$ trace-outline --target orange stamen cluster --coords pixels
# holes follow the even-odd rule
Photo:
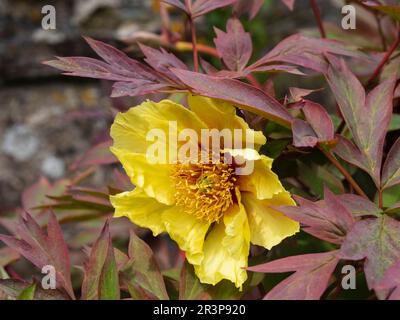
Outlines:
[[[223,217],[223,215],[233,203],[234,199],[235,178],[234,169],[231,165],[222,162],[214,163],[200,163],[176,164],[176,169],[172,176],[175,182],[176,193],[175,196],[177,205],[185,208],[185,211],[199,219],[204,220],[210,223],[217,222]]]

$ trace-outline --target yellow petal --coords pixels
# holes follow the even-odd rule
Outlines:
[[[194,113],[184,107],[169,100],[163,100],[159,102],[146,101],[135,107],[130,108],[127,112],[117,114],[111,129],[111,136],[114,141],[114,147],[136,153],[146,153],[148,147],[154,143],[154,141],[147,141],[146,137],[151,129],[155,129],[160,130],[165,133],[165,150],[168,150],[169,132],[171,121],[176,121],[178,133],[185,128],[189,128],[194,130],[200,135],[201,128],[207,128],[206,124],[199,119]],[[176,140],[177,136],[171,137]]]
[[[166,230],[172,239],[177,243],[181,250],[185,251],[187,260],[192,264],[200,264],[203,258],[203,245],[206,234],[209,228],[210,224],[184,212],[182,208],[175,206],[164,212],[162,216],[162,219],[165,225]]]
[[[165,226],[162,220],[162,213],[170,208],[170,207],[158,202],[156,199],[148,197],[143,190],[137,188],[132,191],[120,193],[114,196],[110,196],[110,200],[115,210],[114,217],[119,217],[126,216],[135,224],[141,227],[151,229],[155,237],[156,236],[165,231]]]
[[[155,198],[160,202],[169,205],[175,203],[175,188],[172,182],[171,176],[173,169],[173,165],[165,164],[151,164],[145,154],[137,153],[130,153],[122,149],[119,149],[112,147],[111,150],[122,164],[126,172],[133,184],[142,189],[149,196]]]
[[[234,204],[227,212],[224,217],[223,221],[213,226],[206,239],[204,245],[204,256],[201,264],[194,266],[197,275],[201,282],[214,285],[223,279],[227,279],[235,283],[236,287],[241,288],[247,277],[246,270],[248,259],[250,240],[250,232],[246,214],[243,205]]]
[[[247,214],[250,227],[251,243],[262,246],[269,249],[278,244],[284,239],[293,235],[299,231],[299,223],[287,217],[283,214],[271,208],[270,206],[291,205],[295,205],[295,202],[291,198],[289,192],[284,191],[275,195],[271,199],[263,200],[258,200],[252,193],[242,192],[242,201],[246,209]]]
[[[259,200],[266,199],[271,199],[275,195],[285,190],[284,189],[277,175],[271,170],[273,159],[267,157],[262,154],[260,159],[254,162],[254,167],[253,172],[249,175],[244,175],[238,176],[238,185],[241,191],[252,192]]]
[[[197,114],[198,117],[207,124],[209,128],[214,129],[222,130],[226,128],[229,129],[242,129],[243,131],[242,136],[244,140],[246,136],[245,132],[249,127],[247,123],[242,118],[237,116],[235,107],[231,103],[221,100],[208,98],[206,97],[189,95],[188,98],[189,105],[192,111]],[[257,150],[267,141],[261,131],[256,131],[252,130],[254,133],[254,143]],[[244,144],[241,148],[245,148]]]
[[[181,250],[185,251],[188,261],[192,264],[200,264],[203,257],[203,245],[205,237],[209,227],[209,223],[200,220],[184,212],[180,207],[172,206],[168,206],[159,202],[155,199],[147,196],[144,191],[138,188],[129,192],[125,192],[110,197],[111,202],[115,210],[114,217],[119,217],[126,216],[135,224],[141,227],[151,229],[154,236],[166,231],[174,241],[176,241]]]

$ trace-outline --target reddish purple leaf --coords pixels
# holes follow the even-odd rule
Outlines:
[[[217,36],[214,40],[215,45],[218,52],[223,61],[228,68],[229,69],[235,71],[242,71],[246,66],[252,54],[252,43],[250,34],[245,31],[239,19],[235,18],[232,18],[227,21],[226,33],[216,28],[214,29]]]
[[[112,140],[109,140],[96,145],[90,149],[81,157],[76,160],[71,166],[71,170],[75,170],[85,168],[90,166],[97,165],[111,164],[117,162],[117,160],[113,154],[111,153],[109,149],[112,144]]]
[[[329,53],[337,55],[341,55],[361,58],[365,58],[365,55],[349,48],[340,42],[334,40],[326,39],[308,38],[301,34],[295,34],[283,40],[264,56],[249,67],[252,70],[258,68],[263,65],[279,62],[283,62],[292,64],[313,70],[319,72],[325,72],[328,67],[323,54]]]
[[[334,126],[332,121],[327,111],[319,104],[305,99],[305,103],[303,108],[303,112],[307,121],[311,126],[317,135],[319,142],[330,141],[334,139]]]
[[[264,3],[264,0],[238,0],[235,5],[234,8],[234,12],[238,15],[236,16],[240,16],[246,13],[248,14],[250,20],[251,20],[255,17],[262,7]]]
[[[211,0],[196,0],[192,6],[191,10],[191,14],[193,18],[195,18],[217,9],[220,8],[230,5],[236,2],[238,0],[217,0],[219,1]]]
[[[41,177],[38,181],[26,189],[24,191],[22,195],[22,206],[24,210],[28,211],[36,207],[47,204],[52,203],[47,196],[59,196],[65,192],[67,186],[70,184],[70,181],[64,179],[56,181],[52,185],[45,177]]]
[[[368,200],[363,197],[353,194],[342,194],[340,195],[336,195],[336,197],[341,204],[354,216],[357,217],[368,216],[372,216],[379,217],[382,211],[376,204]]]
[[[0,248],[0,267],[2,267],[6,266],[11,263],[19,259],[20,258],[20,254],[15,250],[11,248],[7,247],[2,247],[4,248]]]
[[[161,1],[167,4],[171,5],[189,14],[188,10],[185,5],[181,0],[163,0]]]
[[[186,65],[172,53],[168,53],[165,49],[161,48],[159,50],[140,44],[140,48],[145,56],[145,62],[149,65],[155,70],[167,76],[175,81],[179,82],[175,75],[168,69],[174,68],[186,70],[188,69]]]
[[[384,275],[390,266],[395,262],[400,259],[400,222],[386,215],[382,215],[376,218],[365,219],[357,222],[347,236],[341,247],[338,256],[343,259],[354,260],[358,260],[365,259],[364,269],[369,289],[376,289],[376,285],[382,280]]]
[[[248,73],[253,72],[284,72],[293,74],[298,75],[305,75],[305,73],[301,72],[299,69],[294,66],[290,65],[276,64],[269,64],[267,65],[263,65],[256,67],[251,66],[247,68],[243,71]]]
[[[164,91],[177,91],[170,87],[170,84],[157,83],[153,83],[140,85],[135,84],[131,82],[117,82],[113,85],[113,89],[110,97],[114,98],[126,96],[140,96],[152,93],[156,93]]]
[[[362,169],[368,173],[368,167],[366,162],[365,156],[357,147],[354,143],[347,139],[339,135],[336,136],[338,142],[336,146],[333,151],[341,158],[346,161]]]
[[[289,103],[292,103],[302,101],[304,97],[305,97],[313,93],[314,92],[321,90],[322,89],[307,89],[292,87],[290,87],[289,90]]]
[[[94,51],[105,61],[117,72],[128,77],[148,80],[153,81],[157,81],[158,78],[152,70],[148,67],[135,60],[130,58],[123,52],[117,49],[112,46],[102,42],[86,37],[85,39]]]
[[[289,9],[289,10],[293,11],[294,6],[295,2],[295,0],[281,0]]]
[[[318,141],[318,139],[317,135],[313,129],[308,123],[304,121],[299,119],[295,119],[292,123],[293,141],[293,145],[297,147],[313,147],[317,145]]]
[[[71,298],[75,298],[71,282],[70,273],[70,264],[68,248],[63,237],[62,231],[55,216],[52,212],[49,218],[47,230],[47,236],[33,218],[27,212],[21,222],[17,227],[17,235],[22,239],[20,240],[12,236],[0,235],[0,240],[10,247],[14,249],[40,269],[47,265],[53,266],[56,272],[58,285],[63,287]]]
[[[249,85],[234,79],[226,79],[197,73],[184,70],[175,69],[171,70],[177,75],[180,80],[193,89],[193,91],[201,95],[229,101],[246,110],[263,116],[286,126],[290,125],[292,118],[288,111],[276,100],[262,91]]]
[[[271,300],[318,300],[322,296],[328,285],[332,274],[338,262],[336,255],[336,250],[331,252],[301,255],[288,257],[263,264],[247,268],[248,270],[256,272],[273,273],[278,273],[294,271],[296,272],[288,277],[268,292],[264,299]]]
[[[64,74],[72,76],[88,77],[109,80],[118,81],[114,86],[112,94],[113,97],[140,95],[157,92],[162,88],[172,87],[179,88],[179,84],[173,82],[176,77],[168,70],[167,66],[172,66],[182,68],[187,68],[179,59],[163,50],[159,51],[147,47],[143,47],[148,56],[148,61],[156,67],[155,69],[128,57],[125,53],[105,43],[88,38],[86,40],[93,49],[104,61],[83,57],[59,57],[55,60],[43,62],[46,64],[61,70],[66,71]],[[166,71],[167,75],[161,73]]]
[[[389,80],[384,82],[372,90],[366,98],[364,89],[359,81],[355,76],[348,68],[343,60],[339,60],[332,56],[327,56],[330,63],[326,77],[345,120],[350,129],[357,147],[364,155],[363,160],[356,160],[371,176],[378,187],[380,186],[380,174],[384,139],[389,125],[392,112],[393,104],[392,105],[394,86],[394,80]],[[339,145],[336,149],[341,152]]]
[[[287,216],[301,223],[304,231],[320,239],[337,244],[342,243],[346,235],[350,230],[355,222],[354,218],[345,205],[341,203],[340,198],[329,191],[326,187],[324,190],[325,199],[317,202],[313,202],[298,196],[294,196],[295,201],[297,202],[298,206],[284,206],[276,207],[277,210],[283,213]]]
[[[383,167],[382,176],[382,182],[381,184],[383,189],[388,188],[395,185],[400,183],[400,138],[398,138],[391,148],[388,154],[385,162]]]
[[[390,296],[387,298],[390,300],[400,300],[400,260],[396,261],[391,267],[388,268],[383,277],[382,280],[377,283],[376,288],[380,290],[390,290]]]

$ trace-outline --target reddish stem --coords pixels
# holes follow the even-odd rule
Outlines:
[[[311,1],[311,5],[317,22],[320,33],[322,38],[326,38],[326,35],[322,20],[320,11],[318,6],[316,0],[309,0]]]
[[[198,57],[197,40],[195,23],[191,14],[190,13],[188,17],[189,19],[189,23],[191,31],[191,35],[193,50],[193,54],[194,70],[195,72],[199,72],[199,61]],[[191,12],[191,0],[185,0],[185,3],[189,13]]]
[[[383,206],[383,193],[381,189],[378,190],[379,194],[379,206],[382,210]]]
[[[367,82],[367,86],[371,84],[374,79],[378,76],[381,70],[388,61],[390,57],[393,53],[400,43],[400,32],[398,32],[397,35],[396,39],[391,46],[375,70],[372,75]]]
[[[199,72],[199,62],[198,55],[197,42],[196,29],[194,21],[190,18],[191,33],[192,35],[193,51],[194,69],[195,72]]]
[[[324,154],[339,171],[344,175],[346,179],[356,192],[361,196],[367,199],[368,199],[367,195],[366,195],[357,183],[350,174],[340,163],[331,152],[326,150],[322,148],[319,149],[324,153]]]

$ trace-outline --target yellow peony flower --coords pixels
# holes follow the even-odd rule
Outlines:
[[[185,253],[188,261],[194,266],[196,274],[201,282],[214,285],[223,279],[229,279],[240,289],[246,280],[250,243],[270,249],[284,239],[299,231],[299,224],[269,207],[280,205],[295,205],[289,194],[282,186],[277,176],[271,169],[273,160],[258,153],[258,149],[267,141],[261,132],[251,130],[243,119],[237,116],[235,108],[230,103],[198,96],[188,96],[190,110],[169,100],[164,100],[158,103],[147,101],[125,112],[117,115],[110,131],[115,144],[110,148],[122,164],[136,189],[110,197],[115,210],[115,217],[125,216],[138,226],[151,229],[155,236],[166,231]],[[201,136],[202,129],[211,129],[250,132],[254,135],[254,148],[222,148],[222,138],[220,155],[227,153],[235,160],[231,163],[195,161],[180,161],[159,163],[149,155],[149,149],[154,147],[155,139],[149,139],[148,131],[154,128],[166,132],[165,137],[156,142],[165,148],[166,154],[157,156],[171,158],[184,143],[172,136],[187,128]],[[236,174],[235,165],[239,158],[254,162],[252,173],[245,175]],[[175,125],[177,131],[171,131],[171,120]],[[202,141],[195,144],[203,151]]]

